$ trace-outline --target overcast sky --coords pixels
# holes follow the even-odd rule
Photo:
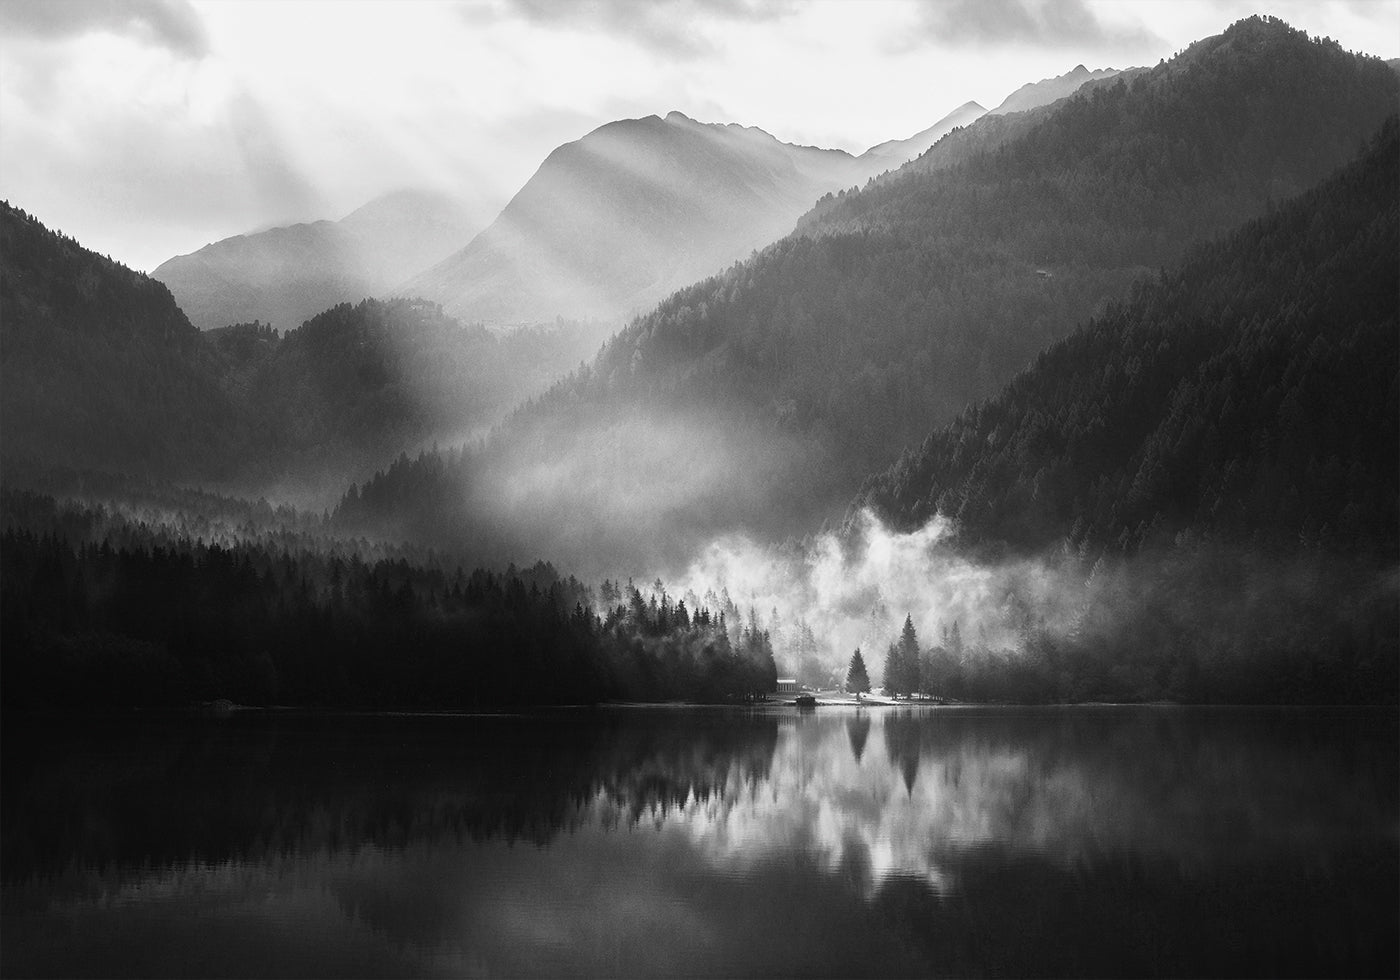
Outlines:
[[[551,149],[613,119],[679,110],[700,120],[754,124],[787,141],[860,151],[877,142],[911,135],[970,99],[991,109],[1020,84],[1065,72],[1080,62],[1091,68],[1151,64],[1253,12],[1270,12],[1309,32],[1384,58],[1400,57],[1400,0],[1275,3],[1177,0],[799,0],[760,3],[749,0],[494,0],[418,3],[137,0],[0,0],[0,196],[96,249],[144,270],[216,239],[275,224],[343,215],[381,192],[411,186],[447,188],[497,208],[530,176]]]

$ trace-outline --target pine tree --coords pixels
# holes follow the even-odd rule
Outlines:
[[[899,642],[891,645],[886,663],[885,685],[890,694],[910,694],[919,687],[919,649],[916,631],[912,622],[912,616],[907,615]]]
[[[870,693],[871,685],[866,666],[859,648],[856,648],[849,665],[846,680],[846,689],[848,693]]]

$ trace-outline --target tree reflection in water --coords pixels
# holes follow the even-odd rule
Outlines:
[[[156,961],[130,938],[133,920],[175,952],[184,938],[223,949],[220,972],[397,973],[1295,974],[1395,972],[1397,951],[1397,725],[1394,711],[1126,709],[895,709],[816,712],[656,709],[561,712],[513,717],[261,716],[56,726],[8,721],[3,747],[4,972],[103,972],[81,958],[86,948],[140,973],[191,972],[189,960]],[[316,952],[333,942],[354,961]]]

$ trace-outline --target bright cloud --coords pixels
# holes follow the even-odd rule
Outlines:
[[[1080,62],[1092,67],[1150,64],[1252,12],[1250,3],[1083,0],[1005,0],[994,5],[888,0],[814,0],[802,3],[760,3],[749,0],[604,1],[562,4],[501,0],[449,3],[201,2],[170,0],[35,2],[9,0],[0,6],[0,195],[89,245],[143,269],[226,236],[278,223],[341,216],[378,194],[405,186],[454,191],[477,204],[488,221],[553,148],[613,119],[679,110],[697,119],[758,125],[784,140],[860,151],[876,143],[913,134],[969,99],[993,106],[1022,83],[1062,73]],[[1384,57],[1400,55],[1400,1],[1283,3],[1268,9],[1298,26]]]

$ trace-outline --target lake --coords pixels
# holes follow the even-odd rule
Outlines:
[[[5,719],[0,807],[0,969],[8,976],[1058,975],[1397,975],[1400,965],[1400,719],[1395,710],[1132,707],[759,710],[639,707],[491,716],[413,716],[240,712],[226,718]]]

